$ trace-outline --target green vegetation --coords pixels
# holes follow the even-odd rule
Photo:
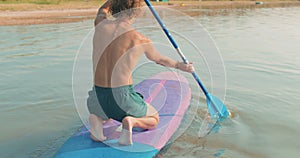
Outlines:
[[[61,0],[0,0],[0,3],[3,4],[20,4],[24,3],[35,4],[59,4]]]
[[[59,4],[63,3],[78,2],[91,2],[93,3],[98,2],[98,3],[103,1],[105,0],[0,0],[0,4],[20,4],[24,3],[35,4]],[[257,1],[255,0],[200,0],[203,1]],[[261,0],[264,1],[298,1],[296,0]],[[172,2],[173,1],[200,1],[198,0],[168,0]],[[152,0],[155,1],[157,0]]]
[[[38,1],[33,1],[30,3],[39,4],[59,4],[61,0],[55,0],[57,1],[53,0],[55,1],[51,0],[52,1],[48,0],[40,0]]]
[[[44,10],[49,10],[72,9],[85,9],[98,8],[102,4],[103,4],[105,0],[0,0],[0,11],[21,11]],[[209,8],[217,8],[232,7],[233,4],[227,2],[237,2],[234,6],[245,6],[253,4],[252,2],[259,1],[268,2],[261,6],[265,6],[270,3],[270,5],[291,5],[298,2],[298,6],[300,0],[169,0],[169,2],[154,2],[157,0],[152,0],[154,5],[179,5],[183,4],[188,5],[199,5],[199,2],[202,1],[202,7],[206,6]]]
[[[25,3],[30,4],[57,4],[73,2],[98,2],[98,3],[104,0],[0,0],[0,4],[27,4]]]

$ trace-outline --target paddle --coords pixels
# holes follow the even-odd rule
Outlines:
[[[229,116],[229,112],[226,107],[222,102],[221,100],[209,93],[203,84],[198,76],[195,71],[191,73],[197,82],[201,89],[205,95],[209,113],[211,118],[215,120],[216,120],[216,122],[207,133],[208,134],[210,133],[212,129],[216,127],[217,123],[221,122]],[[155,10],[152,6],[149,0],[144,0],[147,5],[152,13],[154,17],[155,17],[162,29],[178,53],[185,64],[188,64],[189,62],[181,51],[177,44],[165,26],[159,16]]]

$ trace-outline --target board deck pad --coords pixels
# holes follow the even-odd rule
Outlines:
[[[150,130],[146,130],[137,128],[133,128],[133,144],[128,146],[122,146],[118,144],[118,139],[120,135],[120,131],[118,129],[121,123],[113,120],[108,122],[103,125],[104,130],[104,134],[107,138],[107,140],[103,142],[95,142],[91,140],[89,136],[90,134],[88,127],[83,126],[71,137],[67,140],[56,154],[55,158],[114,158],[125,157],[132,158],[153,157],[166,145],[179,126],[190,103],[191,95],[191,91],[189,87],[187,79],[181,75],[173,72],[162,72],[148,79],[144,80],[135,86],[134,90],[142,94],[146,102],[154,106],[159,113],[160,117],[160,121],[156,128]]]

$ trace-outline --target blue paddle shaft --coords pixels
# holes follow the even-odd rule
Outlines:
[[[214,119],[217,114],[218,121],[222,121],[223,119],[228,117],[228,111],[225,105],[217,98],[211,95],[207,90],[201,81],[199,77],[196,73],[195,70],[192,74],[194,78],[197,82],[201,89],[205,95],[207,99],[208,107],[210,115],[214,117]],[[171,35],[166,27],[163,23],[159,16],[152,6],[149,0],[144,0],[147,5],[154,16],[158,22],[164,32],[182,59],[185,64],[188,64],[189,62],[181,51],[177,44]]]
[[[184,55],[181,51],[177,44],[171,35],[168,30],[165,26],[157,13],[152,6],[149,0],[145,0],[146,5],[147,5],[154,16],[163,30],[166,35],[172,44],[173,46],[177,51],[177,52],[180,56],[185,64],[187,64],[189,63],[185,56]],[[196,73],[195,70],[192,74],[194,78],[197,82],[201,88],[203,92],[206,96],[207,97],[209,97],[207,89],[205,87],[201,81],[199,77]]]
[[[177,43],[175,41],[165,26],[161,20],[159,16],[152,6],[149,0],[145,0],[145,2],[156,19],[163,30],[171,42],[175,49],[179,48],[178,47]]]

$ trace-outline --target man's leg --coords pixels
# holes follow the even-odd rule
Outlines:
[[[159,121],[159,115],[155,108],[153,106],[149,105],[147,105],[147,112],[146,116],[139,118],[137,118],[129,116],[125,117],[122,121],[123,128],[119,139],[119,144],[124,145],[128,145],[132,144],[132,129],[133,127],[137,127],[145,129],[151,129],[156,127]]]
[[[102,141],[106,140],[106,138],[103,133],[103,126],[104,120],[97,116],[93,114],[91,114],[89,118],[90,128],[90,134],[91,132],[90,138],[95,141]]]

